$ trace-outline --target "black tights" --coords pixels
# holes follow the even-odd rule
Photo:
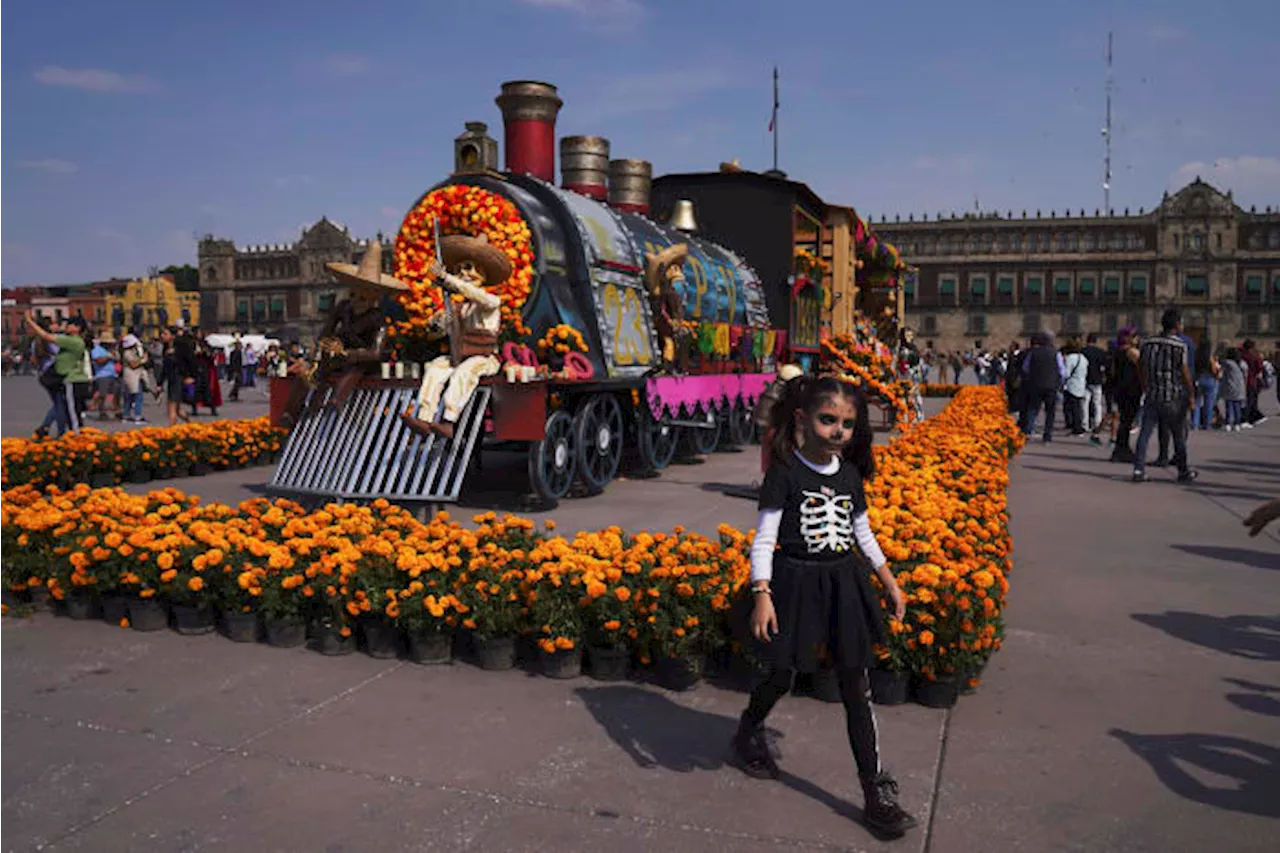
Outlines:
[[[846,715],[847,735],[861,778],[870,779],[880,772],[877,729],[870,701],[869,686],[864,669],[839,669],[837,673],[840,691]],[[748,706],[743,716],[743,722],[754,728],[760,727],[778,701],[791,690],[794,670],[775,670],[752,691]]]

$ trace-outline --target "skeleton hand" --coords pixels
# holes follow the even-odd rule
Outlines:
[[[428,266],[428,270],[432,276],[439,278],[443,278],[447,271],[438,259],[432,259]]]

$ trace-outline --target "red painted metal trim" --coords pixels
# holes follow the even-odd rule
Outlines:
[[[605,260],[600,260],[598,265],[604,267],[633,274],[638,274],[643,271],[640,267],[613,261]]]
[[[506,169],[513,174],[528,174],[548,182],[555,182],[555,127],[553,122],[526,120],[514,120],[505,122]]]
[[[573,191],[585,196],[601,201],[607,201],[607,185],[601,184],[571,184],[565,183],[561,188]]]

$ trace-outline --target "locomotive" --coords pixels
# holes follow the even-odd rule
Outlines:
[[[430,252],[430,224],[459,221],[492,223],[499,241],[507,234],[527,235],[516,252],[515,287],[504,294],[504,320],[519,332],[506,334],[503,352],[506,365],[532,366],[530,345],[558,327],[576,329],[585,348],[571,374],[506,370],[481,382],[450,439],[406,435],[394,415],[412,400],[418,384],[410,377],[365,380],[352,404],[337,413],[325,411],[296,427],[271,483],[273,491],[330,498],[439,502],[457,500],[464,479],[484,447],[527,448],[530,489],[544,500],[601,492],[616,475],[629,450],[629,463],[645,471],[661,471],[679,454],[702,454],[755,441],[753,408],[788,352],[785,322],[772,322],[765,284],[744,256],[696,234],[696,213],[686,201],[666,223],[649,218],[651,167],[642,160],[609,160],[609,142],[596,136],[560,139],[563,182],[555,186],[555,118],[562,103],[550,84],[520,81],[505,83],[497,100],[504,117],[506,169],[498,170],[497,145],[481,122],[471,122],[455,143],[455,173],[421,195],[405,219],[396,242],[396,274],[421,297],[433,285],[420,260]],[[697,328],[695,352],[677,372],[664,359],[645,273],[646,257],[678,244],[687,246],[682,282],[675,283],[689,328]],[[464,198],[473,211],[456,210]]]

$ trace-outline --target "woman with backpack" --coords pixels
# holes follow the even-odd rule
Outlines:
[[[1233,347],[1227,350],[1224,359],[1221,363],[1221,378],[1219,388],[1219,393],[1225,408],[1224,432],[1239,432],[1242,428],[1243,408],[1247,398],[1247,367],[1241,359],[1239,350]]]
[[[1085,422],[1086,379],[1089,365],[1088,359],[1083,355],[1079,341],[1073,338],[1069,340],[1063,349],[1066,376],[1063,387],[1064,401],[1064,418],[1072,436],[1082,436],[1086,435]]]

